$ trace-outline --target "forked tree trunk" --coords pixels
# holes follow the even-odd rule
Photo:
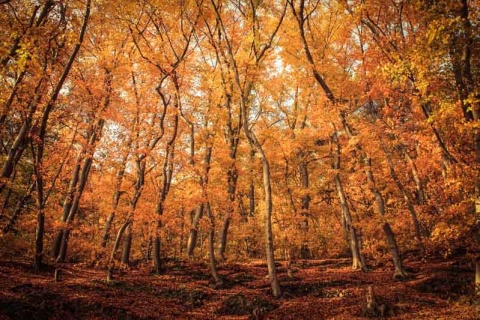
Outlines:
[[[120,228],[117,233],[117,234],[111,253],[108,265],[107,274],[107,282],[113,280],[113,275],[115,267],[115,254],[119,248],[120,244],[120,241],[124,233],[126,228],[128,227],[131,222],[132,215],[129,215],[126,220],[125,222]]]
[[[157,274],[160,274],[162,270],[161,259],[161,248],[160,229],[162,226],[162,219],[164,204],[170,189],[173,172],[174,148],[174,144],[177,136],[178,128],[178,115],[175,115],[174,126],[172,135],[167,143],[163,167],[163,172],[162,176],[163,178],[162,189],[160,193],[156,208],[157,220],[155,231],[154,250],[153,249],[154,264]],[[177,92],[175,103],[177,109],[179,105],[179,90],[178,83],[175,81],[175,85]]]
[[[87,182],[93,158],[89,157],[85,159],[79,179],[78,184],[78,188],[75,193],[73,200],[69,205],[69,210],[67,218],[65,221],[66,226],[57,236],[56,240],[60,239],[59,248],[54,248],[55,253],[58,249],[58,254],[56,258],[56,262],[64,262],[66,257],[67,247],[67,243],[69,239],[70,227],[75,218],[85,186]],[[56,242],[55,245],[59,245]]]
[[[270,176],[270,166],[267,157],[261,144],[250,127],[247,111],[250,92],[254,84],[249,81],[244,82],[240,80],[239,69],[234,55],[232,46],[227,35],[228,34],[220,13],[220,7],[213,1],[211,1],[216,17],[220,27],[219,30],[223,33],[229,61],[233,75],[234,84],[240,96],[240,107],[244,133],[248,140],[255,150],[260,156],[262,163],[265,206],[264,213],[266,255],[267,261],[268,274],[273,296],[278,298],[281,294],[281,290],[276,273],[274,253],[274,243],[272,227],[272,194]],[[264,56],[263,55],[269,47],[285,16],[285,11],[284,11],[274,31],[271,35],[269,44],[268,42],[256,57],[255,62],[258,66]],[[251,9],[255,11],[255,4],[251,1]]]

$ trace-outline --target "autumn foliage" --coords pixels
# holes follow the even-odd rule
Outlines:
[[[480,285],[479,235],[480,207],[480,133],[477,122],[480,115],[480,7],[476,1],[356,1],[273,0],[231,1],[215,0],[121,1],[101,0],[35,1],[0,1],[0,228],[0,255],[2,259],[30,260],[36,270],[77,261],[109,274],[109,280],[121,277],[119,269],[140,264],[157,274],[167,273],[172,261],[207,262],[216,288],[228,286],[224,264],[265,260],[273,296],[282,296],[282,283],[277,277],[278,261],[316,260],[330,258],[351,258],[354,269],[373,270],[383,261],[392,261],[391,272],[397,279],[411,276],[405,255],[413,261],[462,258],[471,272],[471,294],[477,266],[476,286]]]

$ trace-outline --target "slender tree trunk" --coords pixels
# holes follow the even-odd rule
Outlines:
[[[187,244],[187,253],[188,257],[192,258],[193,257],[193,253],[196,246],[198,234],[198,228],[199,222],[203,215],[204,208],[204,204],[202,203],[201,203],[196,210],[193,218],[189,236]]]
[[[112,205],[112,210],[108,217],[106,221],[104,233],[102,238],[101,247],[105,248],[108,241],[111,228],[122,194],[121,187],[125,171],[126,163],[128,159],[130,153],[128,150],[123,157],[122,160],[120,169],[117,171],[116,178],[115,188]],[[131,141],[127,141],[127,147],[130,149]]]
[[[193,252],[195,248],[197,240],[198,230],[198,226],[199,222],[203,215],[205,208],[205,204],[206,203],[202,202],[197,209],[193,218],[190,234],[187,246],[187,254],[191,259],[193,256]],[[204,163],[204,171],[203,175],[200,179],[200,186],[202,190],[202,199],[206,199],[207,195],[206,188],[208,184],[208,175],[210,168],[211,155],[212,151],[212,146],[206,146],[205,158]]]
[[[57,263],[64,262],[66,258],[67,249],[68,245],[68,241],[70,233],[70,229],[66,228],[65,228],[62,233],[62,236],[60,242],[60,246],[57,258],[56,257],[56,261]]]
[[[111,228],[115,216],[115,212],[113,210],[108,217],[106,221],[104,233],[102,239],[101,246],[102,248],[106,248],[106,245],[108,241]]]
[[[227,239],[231,218],[234,213],[235,209],[234,207],[235,203],[238,175],[238,171],[236,165],[236,158],[238,146],[240,140],[239,137],[242,124],[241,115],[240,111],[238,115],[238,124],[234,127],[231,102],[233,87],[231,81],[228,90],[226,85],[223,80],[226,99],[225,102],[225,106],[228,111],[227,128],[227,137],[229,144],[229,157],[232,163],[227,172],[228,192],[228,208],[225,216],[220,234],[220,240],[217,255],[219,259],[224,260],[225,258],[225,253],[227,245]]]
[[[112,280],[113,278],[113,274],[115,266],[115,254],[118,250],[120,245],[120,241],[124,233],[126,228],[130,225],[131,221],[130,219],[134,216],[131,213],[127,218],[125,222],[120,228],[117,233],[117,234],[111,253],[108,266],[107,275],[107,282]]]
[[[216,286],[221,286],[223,285],[223,281],[218,273],[216,265],[215,252],[214,248],[215,226],[215,221],[209,202],[207,202],[206,205],[206,211],[210,221],[209,240],[209,257],[211,273],[214,280]]]
[[[238,174],[234,163],[230,169],[229,168],[228,175],[228,211],[225,216],[220,234],[220,241],[217,255],[219,259],[223,260],[225,259],[224,255],[226,250],[228,230],[230,225],[231,218],[234,212],[234,205],[235,201],[236,189]],[[231,160],[235,162],[235,157],[230,156]]]
[[[219,6],[212,0],[211,2],[218,22],[220,26],[220,31],[225,35],[224,39],[226,46],[229,61],[233,75],[234,84],[240,95],[240,107],[244,133],[255,151],[259,153],[262,161],[265,207],[265,238],[267,263],[269,279],[271,286],[273,296],[278,298],[281,294],[281,290],[276,273],[274,253],[274,243],[271,218],[272,212],[272,196],[270,176],[270,166],[267,158],[262,146],[249,126],[249,119],[247,115],[247,103],[253,83],[249,81],[245,84],[240,80],[239,69],[236,62],[231,44],[228,38],[226,29],[219,10]],[[262,59],[265,51],[270,45],[265,45],[256,58],[255,64],[258,66]],[[274,32],[271,36],[270,40],[271,42],[282,22],[285,15],[284,11]],[[256,7],[252,1],[252,12]]]
[[[403,148],[404,155],[408,162],[410,166],[412,174],[412,177],[415,183],[416,192],[417,196],[417,203],[421,205],[426,203],[427,197],[427,196],[422,182],[419,176],[417,168],[415,162],[410,156],[408,153],[408,151]]]
[[[302,259],[306,259],[310,258],[310,249],[308,243],[306,239],[309,233],[309,224],[310,204],[311,198],[309,192],[309,180],[308,163],[304,156],[303,152],[300,152],[299,156],[300,160],[299,166],[301,189],[306,193],[302,196],[301,203],[301,218],[300,229],[302,230],[303,238],[301,247],[300,252],[300,256]],[[304,128],[305,124],[302,124],[301,128]]]
[[[56,240],[60,238],[60,251],[57,257],[57,262],[64,262],[66,257],[67,241],[68,243],[69,237],[71,224],[74,220],[76,215],[85,186],[87,182],[91,166],[92,161],[93,159],[89,156],[84,162],[78,183],[78,188],[75,193],[73,201],[70,205],[70,210],[68,214],[67,218],[65,222],[66,226],[63,230],[61,238],[59,236]]]
[[[123,264],[128,265],[130,262],[130,256],[132,243],[133,237],[132,223],[130,222],[127,227],[125,231],[125,236],[121,261],[122,261]]]
[[[265,195],[265,227],[266,247],[267,263],[270,285],[271,283],[272,293],[274,297],[279,297],[281,294],[281,290],[276,273],[274,253],[274,243],[271,218],[272,210],[271,188],[270,179],[270,166],[268,161],[266,157],[260,144],[258,144],[257,147],[262,157],[263,175],[263,180]]]
[[[37,219],[36,238],[35,245],[35,249],[36,255],[35,253],[34,269],[38,271],[42,268],[43,260],[43,245],[44,231],[45,217],[44,213],[43,208],[42,208],[38,210]]]
[[[33,191],[35,190],[36,182],[33,182],[30,186],[29,188],[24,195],[18,202],[13,213],[5,227],[3,228],[3,232],[6,234],[12,230],[20,214],[27,204],[27,202],[31,199]]]
[[[363,271],[367,271],[367,267],[364,263],[364,259],[361,253],[359,243],[355,229],[353,224],[348,205],[341,181],[338,172],[334,177],[334,181],[341,207],[343,217],[344,217],[350,248],[352,255],[352,269],[356,270],[359,269]]]
[[[62,219],[62,223],[65,224],[68,218],[72,205],[75,195],[79,178],[81,167],[81,163],[84,155],[84,151],[82,150],[77,157],[75,166],[72,172],[72,176],[70,181],[68,190],[63,203]],[[59,256],[64,230],[62,227],[58,232],[54,240],[52,254],[55,259]]]
[[[224,256],[226,248],[227,242],[228,230],[230,225],[231,217],[230,218],[231,213],[228,213],[223,222],[222,228],[220,234],[220,242],[217,255],[218,255],[219,259],[224,260],[225,260],[225,256]]]
[[[160,274],[162,269],[161,256],[161,242],[160,235],[156,235],[156,236],[153,242],[153,254],[154,264],[156,271],[157,274]]]
[[[334,125],[333,141],[334,145],[334,152],[332,166],[333,169],[337,170],[336,174],[334,176],[334,182],[341,208],[342,216],[345,223],[345,228],[349,242],[352,255],[352,268],[355,270],[360,269],[363,271],[367,271],[367,267],[365,263],[365,260],[361,253],[359,243],[355,229],[353,223],[344,189],[341,181],[339,172],[340,168],[340,145],[335,127]]]
[[[398,176],[396,173],[394,165],[390,155],[385,146],[382,142],[381,146],[386,156],[388,165],[389,167],[390,173],[395,183],[402,194],[404,200],[410,213],[412,220],[413,226],[414,224],[415,235],[417,239],[420,250],[424,253],[425,249],[423,242],[422,234],[419,221],[414,207],[412,202]]]
[[[397,278],[408,276],[408,274],[405,270],[403,266],[403,262],[400,255],[394,233],[390,226],[388,222],[384,222],[382,226],[388,242],[392,256],[392,260],[394,265],[394,277]],[[378,189],[377,189],[372,170],[371,159],[365,156],[366,173],[368,181],[370,185],[370,189],[373,194],[375,198],[376,208],[377,213],[383,218],[385,214],[385,203],[382,195]]]
[[[250,217],[254,217],[255,215],[255,187],[253,179],[254,178],[250,179],[249,190],[248,194],[249,204],[249,215]]]

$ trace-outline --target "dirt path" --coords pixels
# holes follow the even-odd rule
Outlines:
[[[294,278],[289,278],[283,267],[278,268],[283,291],[282,299],[273,299],[269,294],[269,285],[266,277],[266,266],[260,262],[248,264],[228,264],[220,267],[220,272],[227,280],[226,288],[220,289],[211,288],[207,265],[200,263],[192,264],[183,262],[169,265],[168,271],[162,276],[151,275],[145,267],[116,273],[115,281],[106,284],[104,270],[89,269],[81,265],[66,264],[62,266],[63,276],[60,282],[53,281],[54,267],[49,268],[40,274],[34,274],[26,263],[0,261],[0,318],[25,319],[257,319],[365,319],[365,293],[369,285],[373,285],[380,301],[391,309],[390,319],[480,319],[480,305],[472,299],[473,293],[471,286],[473,273],[469,266],[453,261],[439,261],[423,264],[415,262],[407,263],[413,273],[411,278],[404,281],[393,281],[390,265],[380,266],[368,273],[352,272],[347,260],[298,261],[294,267]]]

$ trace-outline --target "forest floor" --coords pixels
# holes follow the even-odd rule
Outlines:
[[[228,263],[220,265],[219,272],[226,280],[225,288],[217,289],[211,285],[208,264],[187,262],[168,263],[166,272],[162,275],[151,275],[149,267],[141,265],[117,272],[113,281],[106,283],[105,278],[106,272],[80,264],[63,264],[61,281],[54,281],[55,268],[50,266],[40,273],[35,273],[28,264],[16,261],[0,261],[0,319],[212,319],[366,319],[369,315],[366,311],[366,294],[368,286],[373,286],[379,302],[388,306],[384,316],[393,319],[480,319],[480,302],[475,299],[472,286],[473,278],[472,268],[460,260],[437,260],[426,263],[406,261],[406,266],[412,273],[408,279],[401,281],[392,279],[392,267],[388,264],[378,265],[371,272],[352,272],[348,259],[330,259],[326,260],[295,261],[293,278],[288,276],[284,265],[279,263],[278,274],[283,292],[282,298],[272,298],[266,272],[266,265],[260,261],[248,264]]]

